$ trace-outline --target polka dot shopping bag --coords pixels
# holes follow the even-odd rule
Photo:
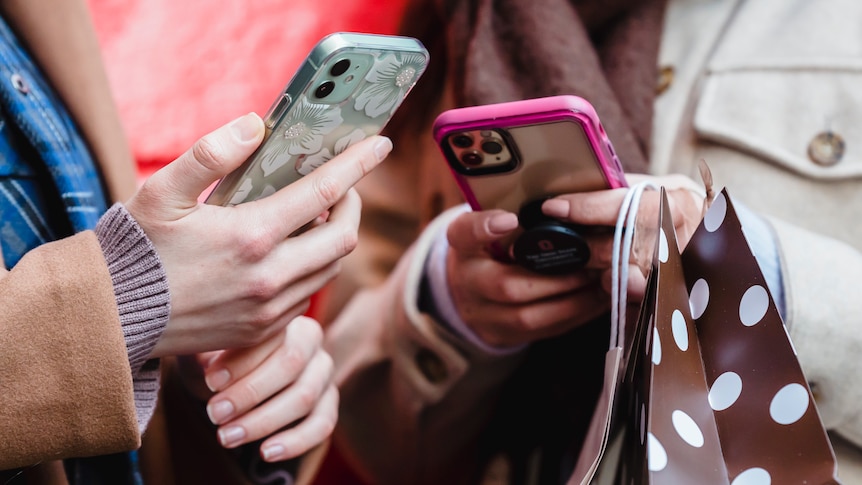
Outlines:
[[[666,196],[662,188],[658,238],[646,292],[635,326],[629,332],[617,327],[606,361],[604,388],[574,472],[567,484],[725,484],[732,485],[837,484],[835,456],[794,350],[764,278],[744,236],[739,219],[726,190],[716,195],[686,249],[680,254]]]

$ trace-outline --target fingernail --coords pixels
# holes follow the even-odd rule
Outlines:
[[[564,218],[569,216],[570,206],[568,201],[560,199],[549,199],[542,204],[542,210],[544,214],[553,217]]]
[[[207,406],[206,410],[210,419],[213,424],[219,424],[225,421],[233,414],[235,409],[233,403],[227,400],[222,400]]]
[[[260,132],[260,124],[256,117],[249,113],[233,121],[230,126],[232,132],[236,135],[240,142],[247,142],[256,139]]]
[[[213,392],[217,392],[230,381],[230,372],[226,369],[222,369],[217,371],[205,374],[205,381],[208,388]]]
[[[285,452],[285,447],[279,444],[268,446],[262,449],[262,455],[265,461],[273,461],[277,459],[282,456]]]
[[[392,151],[393,145],[391,141],[388,137],[383,136],[378,139],[379,140],[375,143],[374,150],[378,160],[382,160]]]
[[[502,214],[499,214],[492,217],[488,220],[488,229],[491,233],[498,234],[505,234],[517,228],[519,224],[517,216],[512,213],[506,213]]]
[[[218,435],[220,443],[225,447],[231,447],[236,445],[244,439],[246,435],[246,431],[242,427],[236,426],[218,430]]]

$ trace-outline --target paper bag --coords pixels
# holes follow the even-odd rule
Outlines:
[[[727,484],[732,485],[803,484],[838,484],[834,453],[792,345],[755,258],[743,234],[740,223],[726,190],[718,194],[682,255],[679,251],[664,190],[656,250],[636,325],[628,332],[620,328],[619,344],[609,349],[605,374],[605,385],[575,470],[567,484]]]

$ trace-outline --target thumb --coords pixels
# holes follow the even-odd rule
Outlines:
[[[514,213],[498,210],[487,210],[489,211],[467,212],[459,216],[450,223],[447,232],[447,236],[450,246],[456,250],[464,252],[474,251],[480,251],[488,245],[506,236],[518,227],[518,218]]]
[[[178,209],[186,209],[196,206],[199,197],[209,186],[235,169],[248,159],[261,142],[265,131],[262,119],[256,113],[249,113],[219,128],[196,141],[194,145],[177,159],[154,174],[147,181],[144,187],[150,196],[162,201],[162,205]]]

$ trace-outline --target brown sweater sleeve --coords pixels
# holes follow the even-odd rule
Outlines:
[[[88,231],[63,240],[41,246],[27,254],[12,271],[0,273],[0,437],[0,469],[24,466],[44,460],[111,453],[136,448],[140,443],[133,393],[131,372],[111,278],[95,233]]]

